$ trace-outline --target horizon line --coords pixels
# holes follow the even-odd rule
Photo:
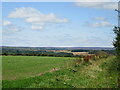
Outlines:
[[[104,48],[115,48],[112,46],[3,46],[5,45],[1,46],[0,47],[62,47],[60,48],[64,47],[62,48],[67,47],[69,48],[70,47],[93,47],[102,48],[106,47]]]

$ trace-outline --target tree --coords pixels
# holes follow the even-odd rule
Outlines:
[[[120,59],[120,27],[114,27],[114,29],[113,30],[116,36],[114,41],[113,44],[115,48],[116,52],[117,58]]]
[[[116,36],[114,41],[113,44],[115,48],[117,57],[118,65],[118,69],[117,69],[119,73],[117,74],[120,75],[120,27],[114,27],[114,30],[113,30]],[[118,89],[120,86],[120,77],[118,77]]]

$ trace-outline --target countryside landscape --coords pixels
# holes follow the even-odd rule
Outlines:
[[[3,88],[54,88],[98,88],[96,87],[104,88],[104,87],[108,88],[113,87],[111,88],[116,88],[117,86],[117,63],[114,50],[113,48],[88,48],[84,49],[77,47],[79,48],[58,48],[50,48],[52,47],[44,48],[46,47],[40,48],[20,47],[2,47],[3,51],[2,53],[3,57],[3,84]]]
[[[17,88],[21,89],[26,88],[87,88],[119,88],[120,86],[119,72],[120,46],[120,29],[117,24],[118,20],[116,17],[119,12],[114,12],[119,10],[118,3],[112,2],[55,2],[3,2],[2,4],[3,12],[2,16],[3,20],[3,28],[2,33],[3,37],[2,44],[0,47],[0,56],[2,59],[2,89],[9,88]]]

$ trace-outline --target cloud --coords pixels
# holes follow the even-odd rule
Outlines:
[[[15,25],[13,25],[9,26],[3,27],[3,31],[2,29],[3,33],[12,33],[10,32],[14,33],[12,32],[17,32],[21,31],[21,27],[19,27]]]
[[[12,23],[11,21],[7,20],[3,20],[2,23],[3,26],[2,31],[3,33],[7,34],[20,31],[21,29],[22,28]]]
[[[92,19],[100,21],[105,21],[107,19],[104,17],[95,17]]]
[[[65,23],[69,21],[65,18],[61,19],[60,19],[53,13],[48,14],[44,14],[38,10],[34,8],[28,7],[20,7],[22,8],[17,8],[8,15],[9,18],[15,18],[24,19],[26,22],[31,24],[31,29],[34,30],[36,29],[39,30],[45,29],[44,28],[47,23]]]
[[[80,6],[78,7],[89,8],[101,9],[114,10],[118,8],[118,3],[116,2],[110,2],[109,0],[105,0],[109,2],[104,2],[96,0],[91,0],[93,1],[89,0],[90,1],[86,0],[83,2],[75,2],[75,5]],[[79,1],[80,0],[78,0],[78,1]]]
[[[3,26],[13,25],[12,24],[11,22],[7,20],[3,20]]]
[[[97,22],[88,24],[88,26],[95,27],[107,27],[112,26],[114,25],[106,21],[100,21],[102,22]]]
[[[41,25],[42,26],[36,25],[31,25],[31,29],[34,30],[43,30],[45,28]]]
[[[10,28],[11,31],[16,32],[20,31],[21,30],[20,27],[14,25],[13,24]]]
[[[93,27],[97,28],[97,27],[101,28],[99,27],[107,27],[114,26],[114,24],[113,24],[108,21],[107,20],[105,17],[92,17],[94,18],[90,18],[92,19],[90,23],[89,21],[84,24],[86,26]]]
[[[71,46],[76,47],[74,46],[78,47],[82,46],[86,47],[85,46],[87,47],[92,46],[90,47],[99,46],[97,47],[102,46],[112,46],[111,42],[112,42],[113,39],[112,38],[111,40],[112,36],[107,38],[103,37],[95,36],[88,35],[87,37],[79,36],[81,35],[77,36],[72,36],[72,34],[64,33],[65,34],[60,34],[46,35],[48,34],[44,35],[36,35],[36,36],[31,38],[27,35],[23,35],[22,37],[19,36],[18,38],[18,35],[7,35],[3,37],[3,45],[8,45],[12,46],[10,45],[23,46],[30,46],[41,47],[39,46],[44,47],[52,47],[57,46],[55,47],[60,46]]]

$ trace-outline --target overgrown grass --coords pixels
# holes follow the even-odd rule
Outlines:
[[[9,80],[3,80],[3,88],[116,88],[117,86],[117,81],[118,75],[117,68],[117,64],[116,60],[114,56],[106,58],[105,58],[94,61],[90,61],[89,63],[77,64],[79,63],[73,63],[65,68],[60,69],[59,71],[51,72],[45,74],[41,76],[32,77],[23,79],[15,80],[7,81]]]

